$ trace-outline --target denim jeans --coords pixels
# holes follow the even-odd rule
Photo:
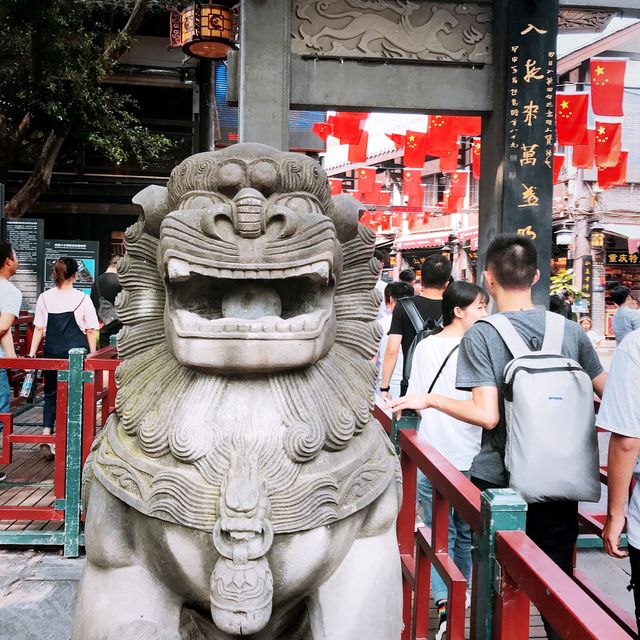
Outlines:
[[[448,552],[469,584],[472,570],[471,545],[472,536],[470,526],[455,510],[451,509],[448,531]],[[423,511],[423,522],[427,527],[432,527],[432,487],[431,483],[422,472],[418,470],[418,480],[417,489],[418,499]],[[447,588],[444,582],[435,569],[431,567],[431,588],[434,601],[445,600],[447,596]],[[469,478],[469,472],[462,471],[465,476]]]
[[[6,413],[10,412],[10,402],[11,392],[8,380],[7,370],[0,369],[0,413]],[[0,431],[2,430],[3,426],[0,422]]]

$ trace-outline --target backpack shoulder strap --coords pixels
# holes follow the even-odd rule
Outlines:
[[[404,310],[409,318],[416,332],[417,333],[422,331],[424,325],[424,321],[417,308],[415,304],[411,298],[405,298],[398,300],[398,302]]]
[[[529,354],[531,350],[512,324],[507,317],[499,313],[481,319],[477,322],[485,322],[492,325],[496,330],[504,342],[511,353],[514,359]]]
[[[429,388],[427,392],[429,394],[431,393],[436,383],[444,369],[447,363],[456,350],[459,348],[459,344],[456,344],[447,355],[441,365],[432,382],[431,383]]]
[[[566,323],[566,319],[559,314],[546,311],[545,318],[545,332],[541,351],[546,353],[559,354],[561,353]]]

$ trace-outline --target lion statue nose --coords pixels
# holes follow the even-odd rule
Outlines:
[[[273,224],[277,225],[279,237],[290,237],[296,230],[299,220],[299,215],[287,207],[276,205],[270,202],[258,190],[251,188],[244,188],[237,193],[233,200],[233,220],[234,230],[240,237],[254,239],[266,233],[267,227]]]
[[[237,234],[245,238],[257,238],[263,234],[265,230],[267,202],[264,196],[258,190],[251,188],[244,188],[239,191],[234,198],[234,227]]]

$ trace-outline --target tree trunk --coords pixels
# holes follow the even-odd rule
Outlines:
[[[46,140],[33,171],[28,180],[6,205],[5,214],[7,218],[19,218],[29,211],[39,198],[41,194],[49,188],[54,164],[57,157],[67,135],[67,131],[59,133],[52,130]]]

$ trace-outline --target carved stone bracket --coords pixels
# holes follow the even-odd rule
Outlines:
[[[603,31],[616,14],[614,10],[597,10],[583,9],[565,8],[560,10],[558,21],[559,32],[564,33],[598,33]]]
[[[347,58],[430,61],[463,64],[489,64],[492,59],[492,8],[490,4],[477,3],[415,2],[408,0],[295,0],[292,4],[292,53],[307,57]]]

